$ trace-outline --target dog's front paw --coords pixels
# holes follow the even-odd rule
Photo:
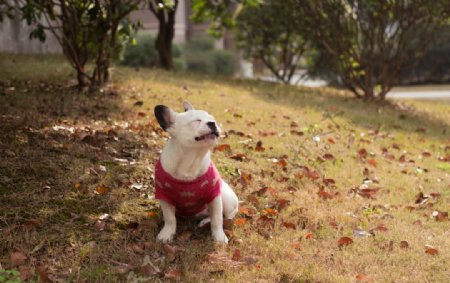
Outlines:
[[[157,237],[157,240],[164,243],[172,241],[174,237],[175,233],[175,232],[171,227],[167,227],[165,226],[160,232]]]
[[[228,244],[228,239],[226,235],[222,229],[215,231],[212,232],[212,236],[214,240],[215,241],[219,243],[226,244]]]

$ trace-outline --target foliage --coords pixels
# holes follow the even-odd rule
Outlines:
[[[305,36],[309,36],[314,43],[320,54],[318,63],[323,63],[339,77],[342,83],[358,97],[384,99],[387,93],[397,81],[399,77],[404,70],[408,59],[417,61],[435,38],[448,18],[448,0],[430,1],[421,0],[415,1],[335,0],[316,1],[308,0],[298,0],[296,9],[304,10],[307,29],[301,28]]]
[[[269,0],[260,5],[244,7],[238,16],[236,22],[236,37],[239,47],[243,49],[247,57],[260,59],[278,80],[288,84],[292,78],[300,64],[300,61],[308,46],[308,42],[298,29],[305,25],[303,19],[305,18],[301,9],[295,9],[296,0],[279,1],[275,0]]]
[[[4,19],[5,17],[10,18],[14,17],[13,16],[13,8],[10,3],[6,0],[0,0],[0,24]]]
[[[21,6],[22,14],[29,24],[33,24],[36,28],[31,32],[30,37],[44,41],[46,37],[45,30],[50,30],[60,44],[66,57],[72,66],[76,70],[79,88],[89,85],[93,90],[108,81],[110,76],[109,69],[111,59],[117,56],[123,43],[127,41],[132,31],[136,26],[126,20],[130,12],[136,9],[141,2],[140,0],[81,1],[43,0],[26,0]],[[89,63],[94,63],[94,69],[90,72],[85,66]],[[46,21],[41,21],[42,16]]]
[[[19,275],[20,275],[18,271],[14,270],[10,270],[0,269],[0,282],[9,283],[18,283],[22,282],[20,279]]]
[[[210,34],[216,37],[221,37],[226,30],[235,27],[236,23],[236,19],[243,7],[247,6],[252,7],[257,6],[261,0],[230,0],[220,1],[198,0],[192,0],[192,9],[193,11],[192,20],[197,23],[206,22],[210,22],[210,26],[209,30]]]
[[[234,72],[234,60],[231,52],[223,50],[214,49],[214,39],[207,37],[194,38],[194,39],[186,44],[185,49],[186,66],[187,70],[195,72],[209,74],[232,75]]]
[[[155,39],[153,35],[149,33],[139,32],[132,44],[128,44],[125,49],[121,61],[122,64],[135,67],[154,67],[158,66],[159,62],[159,56],[157,51],[155,47]],[[180,70],[184,69],[184,60],[183,55],[181,49],[178,45],[174,44],[172,46],[173,63],[176,70]]]

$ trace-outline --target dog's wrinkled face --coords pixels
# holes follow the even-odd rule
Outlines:
[[[193,148],[211,147],[215,145],[220,134],[220,129],[215,120],[214,117],[205,111],[200,110],[196,110],[187,102],[182,103],[186,112],[178,113],[163,105],[156,106],[154,110],[156,117],[161,127],[170,134],[171,137],[175,139],[183,146]]]

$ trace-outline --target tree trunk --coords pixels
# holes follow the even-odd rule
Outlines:
[[[173,68],[172,49],[172,45],[171,47],[173,36],[174,30],[174,26],[169,26],[169,24],[162,20],[159,25],[159,30],[156,42],[155,43],[159,56],[160,66],[166,70],[170,70]]]
[[[159,1],[155,1],[150,3],[150,9],[157,18],[159,22],[159,27],[157,39],[155,45],[159,55],[160,66],[165,69],[169,70],[173,69],[172,45],[172,41],[174,37],[175,31],[175,16],[178,4],[178,0],[175,0],[172,8],[167,7],[165,8],[159,8],[158,4],[162,3]]]

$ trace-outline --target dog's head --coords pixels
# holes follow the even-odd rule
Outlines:
[[[169,133],[172,138],[177,140],[180,144],[186,147],[192,148],[211,147],[215,145],[220,134],[220,129],[213,116],[202,110],[195,110],[189,102],[185,101],[183,104],[185,112],[178,113],[166,106],[162,105],[157,105],[154,109],[154,113],[158,122],[162,128]]]

